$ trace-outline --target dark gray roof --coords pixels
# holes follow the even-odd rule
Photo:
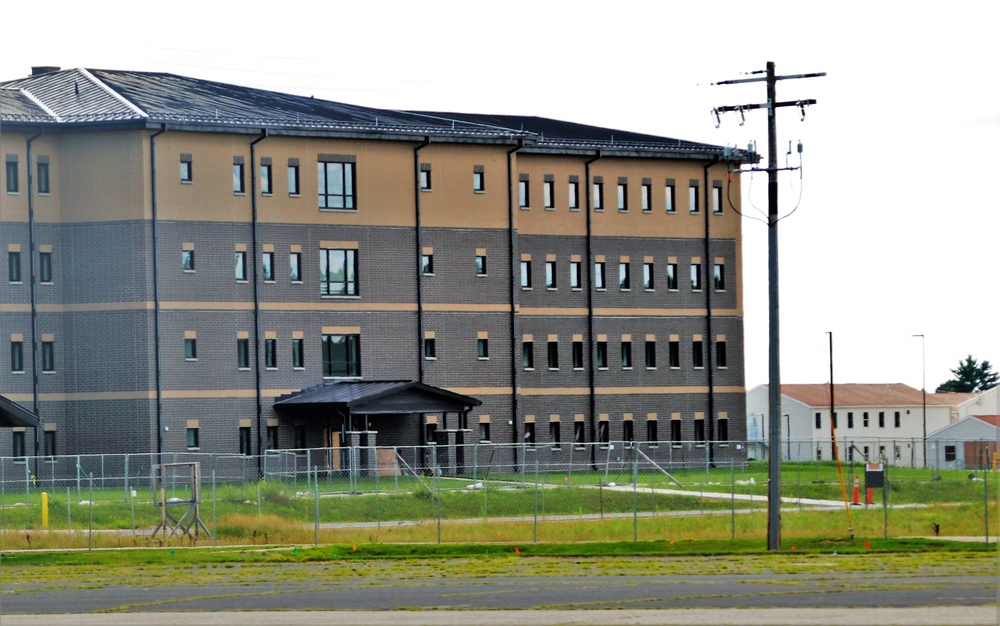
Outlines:
[[[331,409],[344,413],[363,414],[392,414],[453,412],[464,411],[481,404],[480,400],[440,388],[410,380],[368,381],[351,380],[327,383],[278,397],[274,403],[276,410]]]
[[[355,135],[408,139],[423,137],[447,141],[522,143],[528,151],[567,152],[602,150],[607,152],[685,158],[710,158],[724,153],[719,146],[592,126],[541,117],[424,112],[377,109],[164,73],[76,68],[0,82],[0,122],[13,125],[28,124],[72,128],[87,124],[127,124],[157,128],[161,125],[188,130],[259,132],[263,127],[276,134]]]
[[[37,427],[39,423],[39,419],[35,414],[16,403],[3,396],[0,396],[0,427],[14,427],[18,426],[29,427]]]

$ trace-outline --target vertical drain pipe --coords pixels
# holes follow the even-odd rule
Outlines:
[[[714,281],[714,263],[711,256],[710,237],[711,231],[710,224],[711,214],[715,212],[711,202],[713,192],[709,185],[709,169],[714,165],[719,163],[720,159],[716,156],[713,161],[706,163],[703,169],[705,192],[704,217],[705,225],[705,238],[704,242],[705,258],[705,274],[706,282],[705,286],[706,302],[706,366],[708,387],[707,444],[709,451],[709,465],[714,466],[714,375],[715,364],[712,359],[713,328],[712,323],[712,294],[715,288]],[[712,269],[711,279],[709,279],[709,269]]]
[[[161,462],[158,456],[162,454],[162,441],[163,425],[161,357],[160,316],[160,305],[158,285],[159,272],[158,253],[158,232],[157,228],[158,218],[156,153],[155,138],[166,132],[166,125],[161,125],[160,130],[150,135],[150,166],[151,216],[152,280],[154,307],[153,317],[154,333],[154,361],[155,393],[156,443],[157,463]]]
[[[29,256],[31,340],[32,344],[32,383],[33,411],[35,415],[39,416],[39,405],[38,348],[37,344],[38,332],[35,257],[36,246],[35,237],[34,202],[32,167],[32,143],[43,133],[40,131],[26,140],[28,217],[29,227]],[[34,441],[35,475],[39,475],[38,466],[39,442],[37,425],[34,429]]]
[[[517,347],[517,290],[518,286],[517,273],[518,262],[515,258],[517,246],[516,242],[515,217],[513,193],[513,155],[524,147],[523,138],[518,140],[516,146],[507,151],[506,155],[507,163],[508,237],[509,257],[510,314],[511,376],[512,389],[511,402],[511,423],[513,435],[513,463],[515,470],[519,464],[518,445],[519,434],[518,419],[519,404],[518,397],[519,391]]]
[[[258,228],[259,224],[258,215],[257,174],[256,144],[264,140],[269,136],[267,128],[263,128],[260,135],[250,143],[250,163],[252,226],[252,242],[251,247],[252,253],[252,273],[254,308],[254,351],[256,414],[257,434],[257,455],[258,477],[263,478],[263,452],[262,381],[260,351],[260,296],[259,273]]]
[[[418,382],[424,383],[423,342],[424,335],[423,310],[423,299],[422,284],[423,280],[422,263],[422,224],[419,151],[431,143],[430,137],[426,136],[422,142],[416,146],[413,151],[415,210],[416,281],[417,327],[417,348]],[[420,423],[421,431],[425,430],[424,424]]]
[[[587,304],[588,312],[587,316],[589,352],[588,374],[589,384],[589,416],[590,438],[591,442],[596,444],[597,438],[595,414],[596,410],[595,348],[596,350],[594,327],[594,306],[593,302],[595,287],[593,273],[594,269],[593,246],[592,213],[592,201],[591,164],[602,158],[602,153],[599,149],[593,157],[585,162],[585,200],[586,220],[586,249],[588,286],[587,295]],[[596,468],[596,446],[591,444],[591,465]]]

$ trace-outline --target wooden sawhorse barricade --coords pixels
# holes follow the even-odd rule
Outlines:
[[[202,530],[209,538],[214,538],[200,518],[201,495],[200,490],[200,464],[196,462],[155,464],[151,473],[153,480],[152,488],[154,504],[161,509],[160,522],[152,534],[153,538],[162,530],[164,539],[180,533],[196,540]],[[171,507],[179,508],[184,506],[188,507],[178,519],[170,510]],[[183,497],[166,497],[168,486],[173,494],[182,493]]]

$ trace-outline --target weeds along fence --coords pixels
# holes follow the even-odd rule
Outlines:
[[[493,445],[404,447],[363,447],[272,451],[261,457],[199,453],[0,458],[0,549],[202,543],[423,542],[498,542],[753,538],[766,541],[768,461],[749,458],[754,449],[745,443],[707,446],[702,442],[654,445],[607,441],[603,444],[562,446]],[[782,532],[787,537],[883,537],[972,535],[986,538],[997,533],[997,479],[988,469],[911,468],[887,455],[879,476],[858,460],[844,461],[841,473],[832,461],[783,461],[781,474]],[[197,463],[201,491],[197,494],[187,464]]]

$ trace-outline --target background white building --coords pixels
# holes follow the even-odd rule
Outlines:
[[[920,467],[924,465],[924,397],[922,391],[900,383],[888,384],[834,384],[834,406],[836,443],[842,461],[876,460],[882,452],[890,464]],[[782,458],[797,461],[833,459],[833,444],[830,427],[831,401],[829,384],[783,384],[782,389],[781,408]],[[768,385],[760,385],[749,391],[747,397],[748,450],[752,458],[765,458],[771,417],[768,404]],[[958,417],[958,406],[975,398],[977,394],[939,394],[927,393],[926,398],[926,433],[930,434],[948,425]]]

